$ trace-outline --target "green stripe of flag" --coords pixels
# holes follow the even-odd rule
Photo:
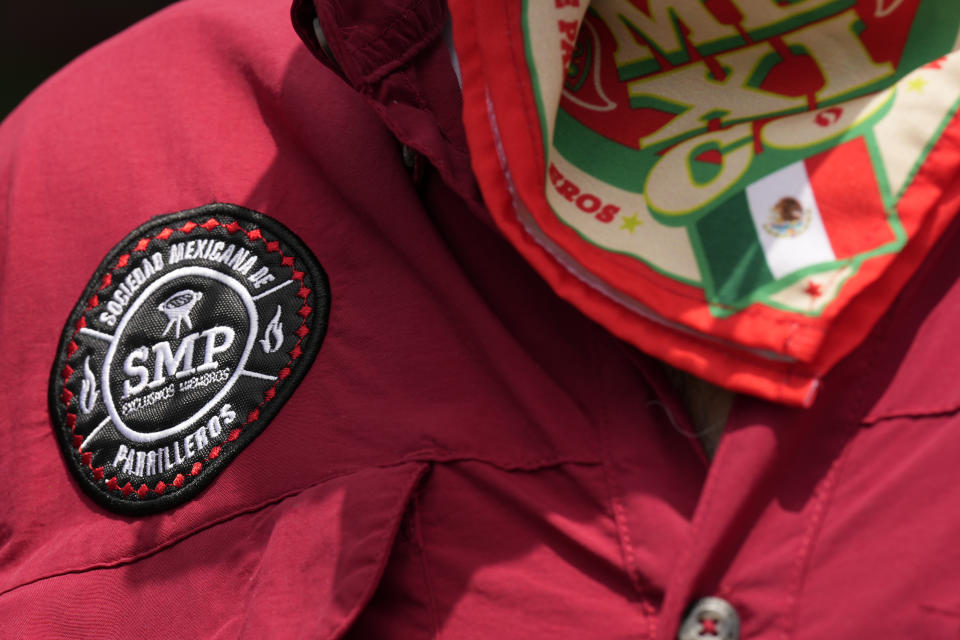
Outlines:
[[[691,239],[696,250],[699,266],[703,274],[707,299],[712,302],[739,308],[755,290],[775,280],[767,264],[757,231],[750,214],[745,193],[740,192],[700,219],[691,230]]]

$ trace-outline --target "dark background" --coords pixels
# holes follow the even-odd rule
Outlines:
[[[135,22],[169,4],[173,0],[46,0],[42,3],[19,0],[0,0],[0,119],[6,116],[23,98],[46,78],[81,53]]]

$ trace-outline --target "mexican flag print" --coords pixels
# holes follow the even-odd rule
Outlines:
[[[689,230],[704,279],[705,293],[717,316],[732,313],[756,302],[803,312],[815,313],[832,299],[836,287],[831,286],[840,271],[845,278],[856,272],[857,265],[867,257],[900,248],[894,214],[888,214],[872,168],[872,159],[863,140],[855,140],[817,156],[788,165],[758,180],[705,216]],[[789,306],[776,294],[803,281],[805,294],[791,296]]]
[[[818,0],[811,2],[688,2],[680,0],[567,0],[482,4],[451,0],[456,43],[463,66],[464,117],[477,179],[497,227],[559,294],[621,339],[671,365],[729,389],[796,406],[810,406],[823,376],[865,338],[955,219],[956,166],[960,166],[960,11],[954,3],[935,0]]]

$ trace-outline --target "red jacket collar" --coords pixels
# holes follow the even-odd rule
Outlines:
[[[444,0],[379,0],[375,2],[346,2],[342,0],[295,0],[292,11],[295,28],[300,36],[316,54],[317,48],[312,21],[316,16],[332,54],[347,80],[356,87],[369,86],[412,61],[442,34],[447,15]]]
[[[475,214],[491,224],[474,177],[461,117],[462,101],[459,85],[443,35],[449,17],[445,0],[378,0],[374,2],[351,2],[343,0],[293,0],[292,19],[297,33],[314,55],[363,95],[401,144],[419,154],[418,163],[431,165],[440,175],[444,182],[466,201]],[[326,49],[318,42],[314,21],[326,40]]]

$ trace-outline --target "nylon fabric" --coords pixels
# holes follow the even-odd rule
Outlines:
[[[313,19],[292,30],[285,0],[195,0],[176,4],[77,60],[36,92],[0,128],[0,371],[0,487],[0,637],[190,637],[631,638],[674,639],[689,605],[705,596],[722,597],[736,609],[749,640],[826,640],[865,637],[950,638],[960,633],[957,457],[958,393],[952,355],[960,349],[955,218],[863,342],[823,376],[821,392],[808,410],[744,395],[737,397],[716,456],[708,463],[661,365],[563,299],[513,244],[523,228],[493,224],[490,210],[510,202],[507,189],[481,200],[474,175],[502,175],[495,143],[481,136],[457,153],[461,104],[470,129],[481,57],[461,55],[465,94],[462,103],[441,30],[421,29],[425,1],[317,2],[331,46],[356,31],[418,54],[365,83],[346,79],[298,41]],[[268,215],[296,233],[328,273],[333,306],[325,342],[313,366],[270,424],[204,491],[174,509],[139,515],[113,513],[86,495],[63,462],[47,404],[49,374],[61,330],[83,288],[119,238],[160,213],[187,209],[226,201]],[[929,204],[949,220],[960,205],[948,157],[927,172]],[[415,183],[404,162],[402,145],[415,147],[422,168]],[[469,34],[454,20],[456,46],[470,52]],[[338,31],[331,16],[362,16]]]

